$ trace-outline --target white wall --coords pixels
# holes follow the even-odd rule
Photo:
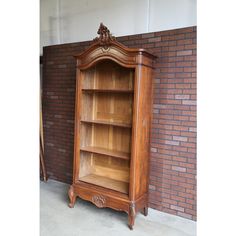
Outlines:
[[[60,43],[58,39],[58,33],[60,30],[58,26],[58,21],[59,17],[58,15],[57,8],[58,0],[40,0],[40,51],[42,50],[42,46],[50,45]]]
[[[119,36],[151,32],[191,26],[196,25],[196,0],[40,0],[40,52],[42,55],[42,47],[48,45],[84,41],[93,39],[96,36],[97,28],[102,21],[111,31],[115,36]]]

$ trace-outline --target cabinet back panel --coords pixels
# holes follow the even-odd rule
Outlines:
[[[92,154],[84,152],[81,152],[80,157],[80,171],[79,178],[81,178],[88,175],[93,174],[111,179],[112,179],[125,182],[129,182],[129,161],[123,160],[114,160],[114,158],[97,154]]]
[[[83,88],[95,88],[95,67],[93,67],[85,71],[82,71],[83,79],[82,89]]]
[[[80,127],[80,137],[81,135],[80,143],[80,147],[89,146],[93,145],[92,144],[93,136],[92,138],[93,134],[93,131],[92,133],[93,129],[92,126],[94,125],[90,124],[81,124]]]
[[[93,119],[94,117],[95,107],[94,105],[95,101],[95,97],[94,99],[95,94],[87,93],[83,93],[81,97],[82,98],[81,107],[82,105],[81,110],[82,108],[81,117],[83,119]]]
[[[122,123],[131,123],[132,115],[132,104],[133,98],[132,94],[101,94],[97,94],[96,96],[97,104],[96,102],[97,107],[96,108],[95,119],[103,120],[114,121]]]
[[[101,93],[97,94],[93,93],[83,93],[82,98],[82,111],[81,118],[85,120],[91,120],[114,121],[119,123],[130,124],[132,121],[132,113],[133,95],[131,94],[123,94]]]
[[[122,67],[116,63],[111,61],[106,60],[97,64],[93,67],[84,71],[82,71],[84,75],[84,79],[82,88],[87,89],[96,89],[94,88],[101,89],[133,89],[133,85],[134,71],[133,69],[129,69]]]
[[[79,176],[80,178],[90,174],[94,172],[92,162],[92,155],[94,154],[85,153],[81,153],[80,160],[80,167]]]
[[[105,177],[112,179],[118,180],[120,181],[129,182],[129,162],[124,160],[119,159],[121,160],[117,163],[115,163],[111,160],[114,158],[110,157],[106,157],[101,155],[94,155],[93,157],[94,173],[97,175]]]
[[[97,147],[104,148],[112,150],[130,153],[131,147],[131,129],[118,127],[111,126],[107,125],[89,124],[81,124],[80,129],[81,129],[80,133],[81,137],[83,137],[81,140],[80,147],[92,146]]]

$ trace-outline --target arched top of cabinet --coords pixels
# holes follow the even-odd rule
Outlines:
[[[134,48],[129,48],[118,42],[115,37],[111,35],[107,27],[101,23],[97,33],[100,35],[94,39],[91,46],[81,53],[73,56],[77,59],[77,67],[80,69],[86,69],[92,66],[98,62],[102,60],[111,60],[125,67],[133,68],[138,65],[142,65],[152,67],[154,58],[155,60],[157,56],[155,56],[144,49]]]

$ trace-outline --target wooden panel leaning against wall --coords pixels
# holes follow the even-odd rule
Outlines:
[[[149,152],[151,116],[152,88],[152,64],[155,56],[143,49],[128,48],[117,42],[108,29],[101,23],[98,31],[99,37],[95,38],[93,44],[81,54],[75,56],[77,63],[76,94],[76,105],[74,147],[73,182],[68,192],[70,201],[69,206],[73,208],[77,197],[90,201],[100,208],[105,207],[109,207],[121,211],[125,211],[128,215],[128,224],[131,230],[133,228],[135,216],[140,210],[144,215],[148,215],[148,192]]]

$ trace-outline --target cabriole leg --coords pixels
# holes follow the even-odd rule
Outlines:
[[[148,214],[148,207],[146,206],[144,207],[142,212],[144,216],[147,216]]]
[[[133,230],[134,222],[136,213],[135,210],[135,204],[132,202],[130,205],[129,213],[128,218],[128,225],[131,230]]]
[[[128,225],[131,230],[133,230],[134,222],[134,218],[136,217],[129,215],[128,218]]]
[[[70,198],[70,203],[68,204],[70,208],[73,208],[75,203],[76,197],[76,195],[75,195],[73,186],[71,185],[68,192],[69,200]]]

